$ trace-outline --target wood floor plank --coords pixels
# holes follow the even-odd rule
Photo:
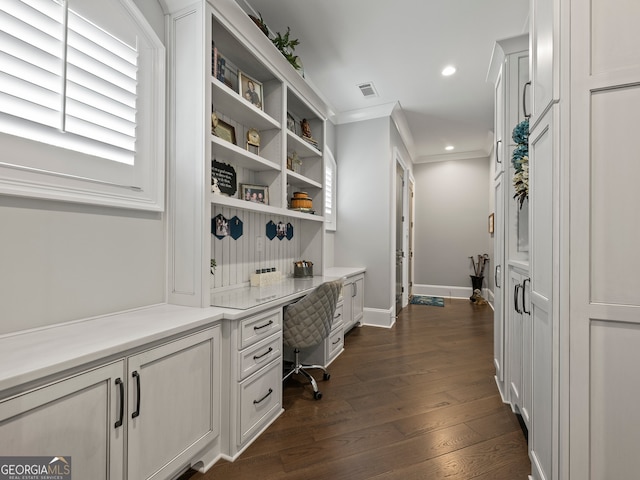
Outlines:
[[[283,397],[284,413],[233,463],[220,461],[205,474],[193,473],[191,480],[247,480],[257,478],[264,480],[309,480],[430,479],[526,480],[530,468],[525,437],[515,416],[508,405],[503,404],[495,385],[493,361],[493,314],[491,308],[474,306],[467,300],[446,300],[445,308],[411,305],[402,310],[394,327],[390,329],[368,327],[356,328],[345,336],[345,351],[330,365],[331,379],[325,382],[316,374],[323,397],[320,401],[313,400],[310,386],[291,378],[284,384]]]

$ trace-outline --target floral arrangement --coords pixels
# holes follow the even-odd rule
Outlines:
[[[514,197],[518,202],[521,209],[526,198],[528,198],[529,188],[529,165],[528,150],[529,128],[529,121],[526,119],[514,127],[512,134],[512,138],[517,145],[512,155],[512,164],[515,170],[513,181],[515,190]]]

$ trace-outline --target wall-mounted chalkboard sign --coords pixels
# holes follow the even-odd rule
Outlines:
[[[233,196],[236,194],[237,188],[237,178],[235,169],[230,165],[219,162],[214,159],[212,162],[212,176],[211,180],[212,184],[212,191],[215,193],[220,193],[224,195]]]

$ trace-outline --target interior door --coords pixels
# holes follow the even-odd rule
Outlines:
[[[396,286],[395,291],[396,315],[398,315],[402,308],[403,286],[403,270],[404,262],[403,239],[403,225],[404,221],[403,208],[404,186],[404,169],[398,164],[396,164],[396,224],[395,228],[396,234]]]

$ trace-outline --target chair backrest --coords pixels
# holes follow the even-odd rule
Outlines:
[[[323,283],[296,303],[287,306],[284,312],[283,337],[283,343],[287,346],[300,349],[314,346],[320,343],[329,335],[337,303],[342,286],[342,279]]]

